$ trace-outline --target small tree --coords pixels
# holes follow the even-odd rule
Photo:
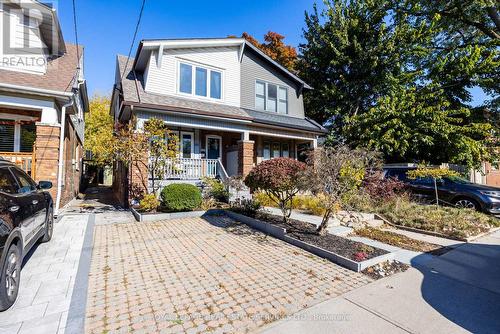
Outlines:
[[[166,166],[169,162],[168,159],[175,158],[178,152],[177,147],[178,138],[169,130],[164,122],[157,118],[150,118],[144,125],[144,133],[149,143],[149,171],[151,178],[152,193],[156,194],[159,189],[160,183],[155,181],[163,177]]]
[[[304,163],[288,158],[276,158],[270,160],[264,161],[254,167],[244,180],[245,185],[249,187],[252,191],[259,190],[265,192],[278,206],[282,211],[284,223],[288,223],[291,214],[292,206],[292,200],[299,191],[304,188],[303,183],[303,176],[307,167]]]
[[[127,167],[134,166],[139,170],[147,170],[152,179],[151,186],[151,193],[156,194],[159,189],[160,184],[156,180],[162,175],[167,163],[167,159],[176,157],[177,153],[177,137],[170,131],[162,120],[155,118],[150,118],[144,125],[143,131],[137,130],[135,119],[127,124],[118,127],[113,145],[114,158],[124,163]],[[147,182],[147,178],[142,178],[142,185],[144,189],[149,189]]]
[[[437,180],[441,180],[446,177],[454,177],[458,176],[458,173],[447,168],[438,168],[428,167],[424,165],[420,165],[417,169],[409,171],[407,174],[410,179],[425,178],[431,178],[433,179],[436,201],[436,206],[439,206],[439,198],[437,184]]]
[[[308,180],[311,190],[316,193],[322,193],[325,197],[324,205],[325,211],[322,221],[316,230],[320,234],[324,234],[327,230],[329,219],[359,190],[365,175],[365,172],[369,165],[374,162],[373,153],[361,150],[352,150],[346,146],[337,146],[335,147],[327,147],[316,149],[309,157],[308,162],[309,166],[308,173]]]

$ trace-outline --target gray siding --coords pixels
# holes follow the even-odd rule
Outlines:
[[[255,81],[258,79],[268,82],[277,84],[288,88],[288,115],[294,117],[305,118],[304,109],[302,96],[299,92],[299,88],[297,84],[281,73],[266,61],[247,48],[245,48],[241,64],[241,107],[243,108],[255,110]]]

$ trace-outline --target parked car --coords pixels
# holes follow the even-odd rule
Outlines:
[[[52,183],[48,181],[42,181],[37,184],[22,170],[10,162],[0,159],[0,266],[1,270],[0,277],[0,312],[7,309],[16,301],[20,282],[21,266],[23,258],[38,241],[47,242],[51,240],[53,232],[53,202],[50,194],[46,191],[52,187]]]
[[[440,200],[451,205],[461,208],[468,208],[496,215],[500,215],[500,188],[477,184],[468,181],[459,177],[447,177],[437,181],[438,195]],[[409,190],[417,196],[427,200],[435,200],[435,190],[433,178],[425,178],[409,179],[406,173],[416,167],[384,167],[384,177],[388,178],[390,177],[395,178],[408,185]]]

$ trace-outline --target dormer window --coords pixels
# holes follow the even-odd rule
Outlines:
[[[276,112],[286,114],[288,113],[287,106],[288,106],[287,99],[287,88],[285,87],[270,83],[259,80],[257,80],[255,88],[255,109],[265,111]]]
[[[202,66],[180,62],[179,65],[179,80],[178,89],[179,93],[190,95],[197,97],[213,99],[218,100],[222,100],[222,72],[220,71]]]

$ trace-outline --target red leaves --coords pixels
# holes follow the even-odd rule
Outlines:
[[[300,181],[306,169],[306,165],[303,163],[290,158],[276,158],[262,162],[252,169],[245,179],[245,184],[253,190],[259,189],[279,192],[288,191],[292,191],[300,186]]]

